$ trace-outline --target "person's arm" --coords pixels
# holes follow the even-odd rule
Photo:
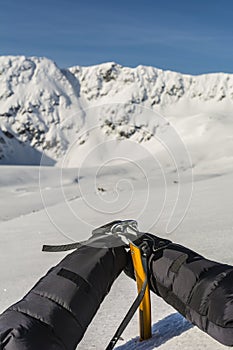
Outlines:
[[[150,282],[150,289],[163,299],[191,322],[196,325],[202,330],[224,345],[233,346],[233,266],[219,263],[214,261],[208,260],[199,254],[185,247],[162,238],[150,234],[146,234],[142,240],[147,241],[149,246],[148,255],[148,270]],[[127,268],[127,272],[133,279],[132,269]]]
[[[49,270],[47,274],[34,286],[22,300],[11,306],[0,316],[0,348],[7,350],[39,350],[43,349],[50,350],[74,350],[82,338],[88,326],[104,298],[110,290],[112,284],[121,272],[125,266],[127,261],[127,255],[125,250],[122,246],[112,247],[111,236],[103,239],[97,237],[95,241],[95,247],[88,245],[84,245],[64,258],[58,265]]]

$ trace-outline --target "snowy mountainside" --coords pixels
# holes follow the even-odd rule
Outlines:
[[[27,148],[29,147],[39,151],[44,151],[49,153],[55,161],[67,147],[67,140],[68,132],[64,134],[59,125],[66,119],[68,115],[73,115],[77,109],[81,111],[79,104],[79,88],[77,80],[73,81],[69,76],[69,72],[63,72],[51,61],[45,58],[5,57],[0,57],[0,125],[3,136],[3,143],[8,141],[14,150],[5,154],[3,145],[0,148],[1,156],[1,162],[4,163],[24,162],[18,153],[19,146],[14,147],[13,143],[20,143],[25,148],[24,157],[28,158]],[[75,121],[75,125],[66,125],[63,122],[63,128],[80,128],[82,124],[82,117],[80,113],[79,119]]]
[[[80,88],[81,94],[85,96],[89,102],[100,99],[106,96],[114,98],[117,95],[125,100],[125,102],[138,103],[145,103],[148,107],[156,105],[164,107],[179,101],[183,97],[207,102],[211,100],[220,101],[226,98],[233,99],[233,79],[231,75],[225,74],[209,74],[198,76],[184,75],[170,71],[164,71],[153,67],[139,66],[135,68],[131,68],[123,67],[113,62],[90,67],[72,67],[70,70],[80,82]]]
[[[170,125],[174,126],[190,152],[195,167],[201,163],[216,166],[216,162],[221,166],[225,163],[230,164],[233,139],[232,133],[233,127],[232,113],[233,101],[233,76],[229,74],[209,74],[198,76],[184,75],[151,67],[139,66],[135,68],[127,68],[111,62],[89,67],[76,66],[69,69],[61,69],[53,62],[45,58],[2,56],[0,60],[0,127],[1,131],[0,148],[0,164],[39,164],[40,155],[44,153],[43,163],[50,164],[61,161],[68,152],[66,167],[79,165],[90,149],[100,142],[117,141],[115,148],[121,147],[119,141],[128,140],[139,143],[155,153],[158,147],[151,142],[154,136],[166,135]],[[97,163],[104,160],[102,149],[95,159]],[[159,112],[165,119],[156,116]],[[35,157],[32,151],[36,151]]]

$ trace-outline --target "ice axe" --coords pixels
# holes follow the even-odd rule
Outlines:
[[[107,350],[113,349],[116,343],[119,339],[124,330],[132,318],[138,308],[139,308],[139,318],[140,340],[141,341],[151,338],[151,311],[150,292],[148,283],[147,268],[147,243],[143,242],[138,244],[136,243],[142,234],[138,229],[137,222],[134,220],[126,220],[115,224],[111,228],[112,234],[118,235],[127,240],[129,245],[134,269],[135,276],[137,284],[138,293],[137,297],[128,311],[125,317],[112,338],[106,349]]]

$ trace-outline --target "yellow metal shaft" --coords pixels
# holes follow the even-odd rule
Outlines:
[[[147,285],[143,299],[139,307],[140,336],[140,340],[145,340],[151,338],[151,311],[150,292],[148,284]],[[140,248],[135,245],[132,243],[130,243],[130,249],[134,268],[137,285],[138,293],[142,288],[142,286],[147,277],[146,274],[145,270],[143,266],[141,252]]]

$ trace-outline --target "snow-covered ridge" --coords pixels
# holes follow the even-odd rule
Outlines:
[[[104,96],[113,97],[118,94],[124,96],[126,91],[127,92],[133,88],[134,92],[129,93],[128,98],[128,102],[135,103],[145,103],[149,106],[160,105],[165,105],[176,102],[183,97],[205,101],[211,100],[220,101],[226,98],[233,99],[233,75],[221,73],[208,74],[197,76],[185,75],[170,71],[165,71],[153,67],[141,66],[134,68],[123,67],[113,62],[111,62],[89,67],[81,67],[79,66],[70,68],[70,70],[80,82],[81,90],[81,94],[85,96],[88,101],[105,97]]]
[[[111,62],[89,67],[76,66],[68,69],[61,69],[53,62],[47,58],[3,56],[0,59],[0,164],[38,164],[42,151],[46,156],[46,162],[51,164],[61,159],[75,141],[76,145],[72,152],[71,166],[89,150],[96,138],[105,140],[110,137],[118,140],[131,139],[137,142],[148,143],[153,135],[163,128],[166,123],[162,125],[151,114],[139,112],[138,106],[142,106],[151,111],[156,111],[163,114],[176,128],[190,149],[196,164],[200,159],[205,160],[205,156],[201,153],[207,144],[212,154],[208,160],[215,161],[231,155],[233,122],[231,114],[233,105],[233,75],[220,73],[197,76],[185,75],[169,71],[165,71],[151,67],[139,66],[135,68],[127,68]],[[96,125],[100,125],[99,129],[92,134],[82,132]],[[215,139],[215,146],[211,148],[209,141]]]

